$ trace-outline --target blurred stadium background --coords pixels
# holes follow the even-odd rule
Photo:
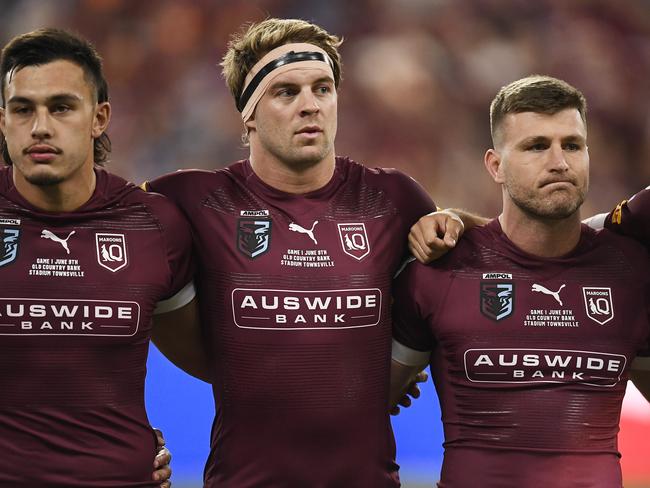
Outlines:
[[[261,20],[267,16],[296,17],[312,20],[346,39],[343,46],[344,78],[340,89],[338,151],[370,166],[397,167],[419,180],[442,206],[460,206],[493,217],[500,207],[500,194],[483,170],[482,155],[489,143],[488,104],[500,86],[530,73],[543,73],[563,78],[580,88],[588,98],[592,186],[583,215],[604,211],[650,182],[650,0],[423,0],[269,0],[253,2],[227,0],[0,0],[0,42],[4,43],[13,36],[44,25],[71,28],[91,39],[104,57],[114,116],[109,132],[114,144],[110,170],[137,182],[183,167],[216,168],[247,155],[240,143],[241,123],[217,67],[229,37],[243,22]],[[210,388],[176,370],[152,348],[149,369],[147,401],[152,423],[163,429],[174,452],[175,487],[198,487],[208,444],[212,406]],[[433,485],[441,462],[440,414],[432,387],[427,384],[424,397],[394,421],[404,485],[408,488]],[[633,390],[626,399],[620,441],[627,487],[650,487],[650,406]]]

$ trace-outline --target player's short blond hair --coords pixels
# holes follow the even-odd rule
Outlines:
[[[545,75],[532,75],[513,82],[501,88],[491,103],[490,110],[490,127],[494,145],[498,136],[498,130],[505,116],[510,113],[533,112],[551,115],[568,108],[573,108],[577,109],[586,127],[586,116],[587,106],[585,97],[580,91],[565,81]]]
[[[258,23],[245,24],[240,32],[233,35],[228,45],[228,49],[221,63],[223,76],[230,91],[236,102],[239,100],[246,76],[254,65],[267,53],[279,46],[289,43],[309,43],[320,47],[331,57],[335,86],[338,87],[341,77],[341,63],[338,47],[342,44],[342,39],[329,33],[319,26],[300,19],[286,19],[270,18]]]

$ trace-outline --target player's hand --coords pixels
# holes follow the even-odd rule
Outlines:
[[[464,228],[463,222],[459,216],[449,210],[443,210],[428,214],[423,217],[415,224],[412,227],[409,234],[409,248],[414,257],[423,264],[427,264],[436,259],[442,256],[455,246],[458,240],[462,235]]]
[[[398,404],[406,408],[410,407],[412,403],[412,399],[416,399],[420,397],[421,392],[419,388],[418,383],[425,383],[428,379],[428,374],[424,371],[422,371],[417,374],[405,393],[405,395],[399,400]],[[390,415],[395,416],[399,414],[401,410],[399,406],[394,406],[390,411]]]
[[[165,446],[165,441],[162,432],[158,429],[154,429],[157,440],[157,454],[154,460],[154,465],[153,463],[154,471],[152,477],[153,481],[160,481],[160,488],[170,488],[172,483],[170,479],[172,471],[170,466],[171,458],[171,453]]]

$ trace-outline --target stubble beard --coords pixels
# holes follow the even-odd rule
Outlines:
[[[575,192],[569,192],[566,190],[557,190],[546,196],[540,194],[533,191],[522,188],[510,181],[506,183],[506,190],[514,204],[526,214],[536,219],[549,220],[563,220],[575,214],[584,202],[585,194],[583,190],[575,187]]]

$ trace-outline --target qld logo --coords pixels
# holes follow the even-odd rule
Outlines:
[[[610,321],[614,318],[614,314],[611,288],[607,287],[583,287],[582,289],[586,313],[589,318],[602,325]]]
[[[483,315],[492,320],[497,321],[508,317],[513,314],[514,306],[514,283],[484,282],[480,282],[480,310]]]
[[[2,246],[0,248],[0,267],[10,264],[17,258],[20,230],[15,228],[0,228],[0,238],[2,242]]]
[[[253,259],[267,252],[270,247],[271,221],[267,219],[243,218],[238,220],[237,245],[238,250],[248,257]]]
[[[360,261],[370,253],[370,245],[364,223],[337,223],[341,245],[344,252],[355,259]]]
[[[112,272],[116,272],[121,269],[127,266],[128,260],[126,241],[124,234],[104,233],[96,233],[96,246],[97,258],[99,265],[107,269]]]

